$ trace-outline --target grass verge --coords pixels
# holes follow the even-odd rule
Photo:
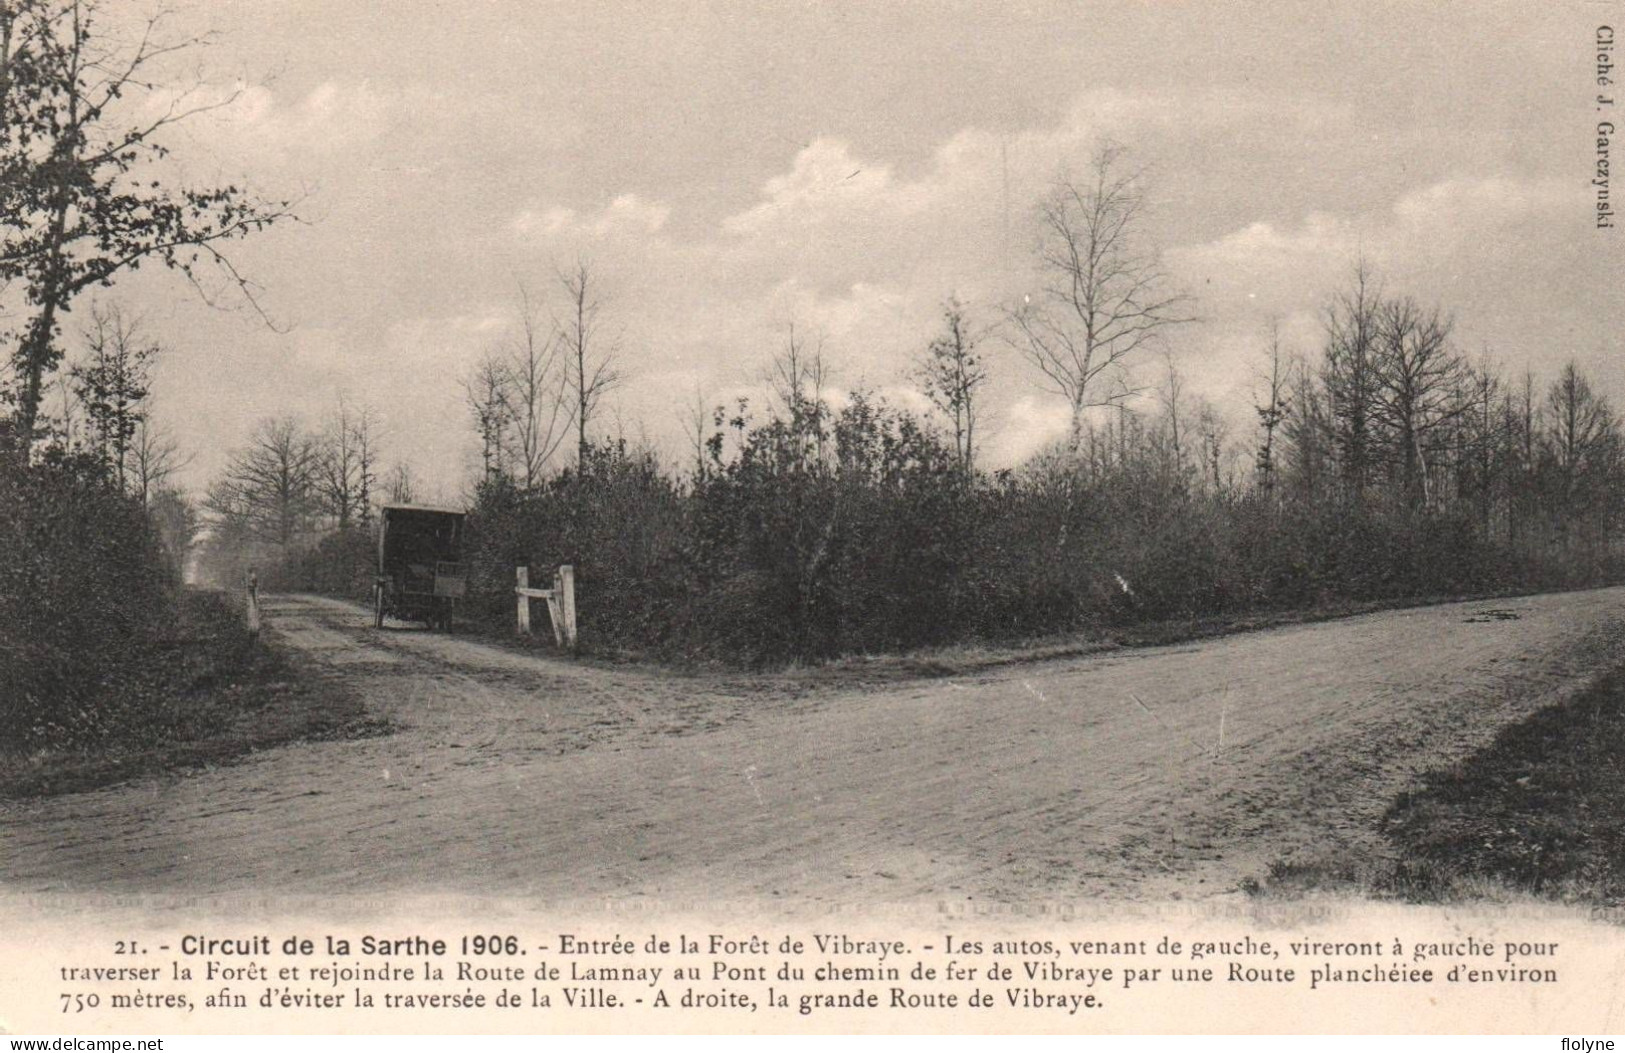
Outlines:
[[[1581,691],[1504,729],[1489,745],[1456,764],[1426,775],[1418,788],[1397,797],[1382,820],[1382,830],[1394,851],[1384,860],[1276,865],[1266,880],[1248,891],[1293,893],[1317,889],[1353,889],[1382,897],[1417,902],[1446,902],[1483,898],[1507,891],[1612,910],[1625,906],[1625,665],[1606,672]]]
[[[92,789],[167,770],[212,767],[249,753],[294,741],[359,737],[388,730],[367,720],[361,701],[334,681],[295,670],[281,654],[247,632],[241,616],[222,593],[185,589],[177,599],[174,621],[162,627],[96,699],[101,718],[95,739],[19,750],[0,745],[0,798],[58,795]]]

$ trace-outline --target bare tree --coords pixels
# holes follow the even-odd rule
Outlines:
[[[375,468],[376,457],[375,416],[369,406],[355,407],[342,395],[320,438],[315,477],[317,494],[324,512],[333,518],[339,531],[348,530],[356,521],[365,522],[370,518],[371,493],[377,482]]]
[[[825,355],[824,341],[821,334],[809,344],[792,320],[788,327],[785,346],[772,359],[765,378],[771,394],[782,410],[790,427],[790,436],[796,444],[795,457],[802,466],[824,463],[828,438],[829,411],[824,399],[824,392],[835,375]]]
[[[1262,395],[1255,395],[1254,406],[1263,434],[1256,456],[1255,465],[1260,486],[1267,498],[1274,498],[1276,478],[1276,435],[1287,415],[1290,403],[1287,394],[1287,375],[1281,346],[1278,320],[1272,318],[1268,324],[1267,362],[1262,374]]]
[[[42,426],[40,430],[49,430],[54,438],[66,449],[71,448],[82,441],[81,412],[78,397],[74,390],[74,380],[71,370],[58,373],[49,384],[49,389],[55,392],[60,409],[57,417],[47,425]]]
[[[1172,290],[1157,255],[1143,244],[1146,203],[1140,174],[1124,171],[1125,151],[1119,144],[1107,142],[1098,147],[1083,178],[1062,177],[1040,207],[1039,262],[1046,280],[1041,291],[1009,312],[1014,344],[1068,403],[1072,414],[1069,451],[1076,454],[1088,408],[1107,405],[1133,392],[1126,384],[1107,390],[1102,378],[1120,373],[1131,357],[1173,326],[1191,321],[1188,297]]]
[[[247,445],[233,454],[224,475],[210,487],[205,507],[245,535],[286,547],[309,531],[312,519],[319,509],[317,486],[320,452],[316,439],[304,430],[294,417],[262,419]]]
[[[569,361],[569,378],[575,394],[574,418],[577,430],[578,462],[584,464],[587,456],[589,428],[604,395],[618,385],[622,378],[616,367],[619,347],[602,332],[600,316],[602,305],[599,290],[599,277],[589,262],[579,259],[573,269],[559,272],[558,279],[567,296],[567,314],[556,326],[566,347]]]
[[[929,344],[917,368],[917,373],[925,394],[951,424],[960,471],[968,478],[973,477],[976,448],[976,429],[982,412],[978,395],[989,374],[978,348],[984,334],[974,329],[963,305],[953,296],[943,306],[943,332]]]
[[[387,498],[391,504],[412,504],[418,500],[418,487],[414,472],[406,462],[398,462],[392,470],[387,481]]]
[[[694,461],[694,476],[696,480],[703,479],[708,472],[708,426],[713,416],[713,410],[701,388],[696,384],[689,402],[680,410],[680,418]]]
[[[798,334],[796,323],[792,320],[787,327],[785,345],[772,358],[764,378],[771,394],[786,415],[794,415],[820,399],[823,386],[829,378],[829,369],[824,360],[824,340],[820,334],[809,347],[805,334]]]
[[[360,408],[351,427],[357,470],[356,510],[362,527],[370,527],[373,516],[373,496],[378,483],[377,466],[379,453],[377,417],[372,407],[364,404]]]
[[[1481,365],[1467,367],[1461,380],[1457,399],[1465,409],[1461,428],[1457,491],[1476,497],[1480,525],[1486,539],[1492,535],[1496,501],[1508,495],[1508,473],[1514,461],[1510,454],[1512,435],[1507,426],[1510,400],[1499,375],[1487,353]]]
[[[1424,507],[1429,499],[1427,451],[1432,437],[1468,409],[1470,404],[1460,396],[1465,370],[1463,362],[1448,344],[1453,322],[1436,308],[1427,311],[1409,297],[1384,300],[1379,307],[1377,336],[1381,390],[1376,404],[1378,418],[1390,433],[1397,456],[1402,491],[1414,507]]]
[[[1171,353],[1164,353],[1165,372],[1164,384],[1157,394],[1164,410],[1174,469],[1177,474],[1183,475],[1185,467],[1185,448],[1182,415],[1184,388],[1184,379]]]
[[[149,415],[144,415],[138,424],[130,450],[132,492],[146,505],[150,506],[158,492],[168,489],[172,476],[192,463],[192,454],[182,455],[179,446],[167,428],[153,422]]]
[[[1533,505],[1536,499],[1534,480],[1538,465],[1537,460],[1540,410],[1537,404],[1533,374],[1526,369],[1519,385],[1508,397],[1503,408],[1511,489],[1508,504],[1508,541],[1515,544],[1524,536],[1527,523],[1532,519]]]
[[[505,451],[509,444],[512,424],[507,387],[508,382],[507,365],[499,354],[488,352],[473,368],[463,381],[465,401],[480,441],[481,479],[487,481],[505,475]]]
[[[1214,494],[1222,494],[1226,491],[1225,464],[1228,448],[1226,444],[1230,428],[1223,415],[1205,399],[1199,399],[1196,424],[1202,472]]]
[[[1381,438],[1378,417],[1382,383],[1380,348],[1382,297],[1376,280],[1364,259],[1357,263],[1350,286],[1335,296],[1325,309],[1324,324],[1327,338],[1322,383],[1326,398],[1328,421],[1342,479],[1354,495],[1363,494],[1378,458]]]
[[[1576,514],[1596,495],[1592,492],[1616,451],[1617,437],[1613,412],[1606,399],[1597,393],[1571,360],[1547,392],[1547,427],[1544,439],[1545,453],[1556,469],[1558,497],[1567,512]]]
[[[1294,488],[1301,496],[1318,496],[1329,483],[1334,468],[1333,419],[1326,391],[1308,362],[1300,358],[1289,371],[1287,411],[1282,423],[1281,436],[1287,457],[1281,459],[1280,469],[1287,469]]]
[[[191,499],[174,487],[164,486],[152,490],[148,504],[149,515],[158,533],[160,541],[177,571],[183,568],[189,551],[200,533],[201,523],[198,509]]]
[[[138,320],[127,317],[117,305],[93,303],[90,324],[84,335],[87,347],[86,358],[71,370],[76,395],[85,414],[96,450],[109,466],[119,489],[127,489],[127,470],[133,441],[146,414],[145,403],[150,391],[152,367],[159,353],[158,346],[141,338]]]
[[[562,349],[568,346],[555,331],[544,333],[537,309],[527,289],[520,288],[519,333],[508,349],[501,373],[503,403],[515,479],[527,490],[542,482],[547,466],[568,435],[575,411],[570,395],[571,373]]]

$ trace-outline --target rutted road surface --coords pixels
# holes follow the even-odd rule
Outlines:
[[[265,605],[273,639],[360,691],[371,714],[399,727],[384,737],[290,745],[218,769],[46,800],[0,802],[0,886],[14,892],[44,890],[299,894],[430,892],[592,899],[856,901],[1196,896],[1229,891],[1276,859],[1355,858],[1383,850],[1375,820],[1417,773],[1471,751],[1507,723],[1562,696],[1625,652],[1625,588],[1396,611],[1166,647],[1003,667],[976,675],[796,694],[775,678],[686,677],[588,667],[427,632],[374,630],[359,607],[308,597],[275,597]]]

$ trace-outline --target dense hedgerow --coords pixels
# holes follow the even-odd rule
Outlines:
[[[268,559],[263,568],[255,567],[262,587],[269,591],[290,592],[308,592],[360,600],[370,600],[377,572],[376,539],[372,527],[357,525],[335,531],[321,538],[308,548],[298,549],[282,557]],[[248,562],[240,560],[235,580],[246,577]]]
[[[470,585],[461,620],[493,632],[512,631],[515,566],[528,566],[533,584],[544,584],[560,563],[575,566],[582,644],[662,658],[749,664],[780,663],[1177,621],[1602,583],[1625,578],[1618,528],[1625,522],[1625,431],[1606,400],[1570,365],[1538,401],[1531,381],[1518,393],[1458,362],[1448,371],[1449,399],[1435,391],[1425,415],[1405,400],[1404,345],[1376,356],[1378,387],[1354,385],[1338,344],[1319,371],[1305,367],[1258,413],[1264,432],[1249,465],[1208,409],[1194,414],[1170,394],[1160,415],[1127,412],[1078,419],[1066,441],[1015,468],[992,474],[972,470],[963,439],[859,392],[837,409],[802,380],[775,393],[781,409],[755,421],[746,404],[718,413],[694,464],[679,474],[623,443],[586,445],[577,464],[525,487],[494,458],[470,503],[466,553]],[[371,580],[371,533],[352,529],[290,553],[262,579],[273,586],[362,596]],[[804,377],[789,361],[782,376]]]
[[[1554,541],[1550,531],[1518,547],[1491,537],[1469,507],[1422,508],[1384,494],[1282,493],[1215,488],[1146,447],[1141,456],[1092,473],[1053,459],[1014,473],[966,476],[940,438],[909,415],[856,395],[842,411],[803,410],[753,425],[741,416],[713,437],[706,464],[681,480],[623,444],[593,446],[584,462],[526,494],[499,477],[478,490],[469,518],[470,620],[495,632],[512,629],[514,566],[528,564],[536,581],[560,563],[575,565],[584,644],[665,657],[758,664],[805,660],[1245,613],[1592,583],[1619,578],[1622,563],[1603,539]]]
[[[0,543],[7,554],[0,562],[0,735],[10,745],[59,741],[92,741],[115,732],[122,726],[118,711],[129,676],[145,665],[161,629],[170,619],[178,578],[176,560],[162,548],[158,532],[138,500],[119,491],[99,458],[52,448],[26,466],[7,452],[0,455]]]

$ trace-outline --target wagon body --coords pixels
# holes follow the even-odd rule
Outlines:
[[[457,602],[463,597],[467,585],[460,557],[465,513],[453,510],[410,505],[385,505],[380,518],[378,575],[375,590],[375,625],[381,628],[386,616],[423,622],[432,627],[450,629]]]

